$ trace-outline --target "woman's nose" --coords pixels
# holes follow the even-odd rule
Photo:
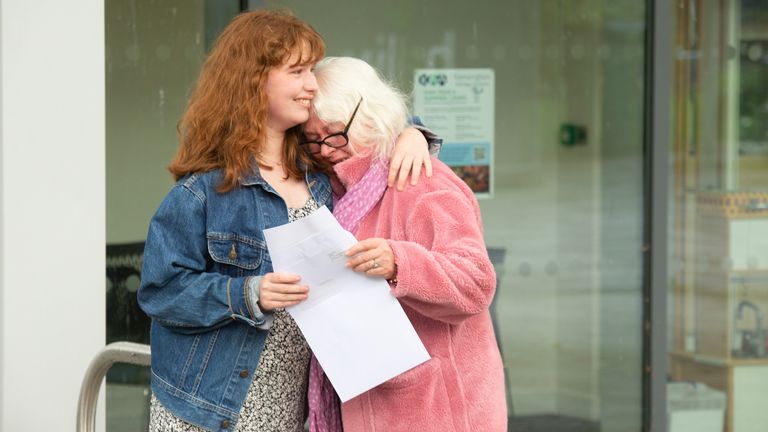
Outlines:
[[[320,153],[322,157],[327,158],[335,151],[335,149],[327,145],[323,144],[320,149]]]
[[[304,83],[305,90],[315,92],[318,90],[318,85],[317,80],[314,73],[310,71],[305,79],[305,85]]]

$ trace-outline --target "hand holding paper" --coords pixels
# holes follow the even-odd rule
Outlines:
[[[345,251],[357,242],[353,235],[342,228],[326,208],[322,207],[311,215],[289,224],[265,230],[265,236],[275,271],[295,273],[301,276],[301,283],[310,287],[309,299],[287,309],[297,323],[342,401],[346,401],[414,367],[430,358],[398,301],[392,296],[384,279],[365,276],[347,267]]]
[[[299,275],[288,273],[267,273],[262,277],[259,287],[259,306],[262,311],[271,311],[277,308],[283,308],[295,305],[307,298],[308,287],[304,284],[301,284],[301,279]]]
[[[386,279],[392,279],[396,274],[396,265],[394,259],[394,253],[385,239],[381,238],[370,238],[361,241],[351,247],[346,253],[350,258],[347,263],[347,266],[357,272],[364,273],[369,276],[377,276]]]

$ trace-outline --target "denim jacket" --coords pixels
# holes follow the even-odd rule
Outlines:
[[[145,248],[141,283],[138,293],[139,305],[151,318],[152,375],[151,380],[152,391],[166,409],[185,421],[213,431],[230,431],[234,429],[268,332],[259,327],[265,323],[264,315],[252,309],[247,280],[272,271],[272,264],[263,235],[264,229],[288,223],[287,207],[284,201],[257,172],[243,179],[240,186],[226,194],[215,191],[223,175],[220,170],[186,176],[172,188],[151,220]],[[319,173],[306,173],[306,182],[313,197],[320,205],[332,207],[332,195],[327,175]]]

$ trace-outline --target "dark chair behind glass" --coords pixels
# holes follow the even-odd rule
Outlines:
[[[139,307],[136,295],[140,282],[143,259],[144,242],[122,244],[110,244],[106,246],[106,276],[107,280],[106,305],[106,323],[107,343],[125,341],[149,344],[150,320]],[[150,368],[131,364],[117,363],[111,367],[106,376],[107,386],[107,401],[109,405],[107,415],[107,426],[110,431],[134,431],[133,427],[138,427],[142,430],[147,430],[149,421],[150,381]]]

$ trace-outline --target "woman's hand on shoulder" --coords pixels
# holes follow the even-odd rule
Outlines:
[[[388,177],[388,185],[391,187],[396,184],[398,190],[403,190],[410,173],[411,185],[417,185],[423,166],[427,177],[432,177],[432,166],[427,142],[423,134],[417,129],[413,127],[409,127],[399,135],[390,159],[390,165]]]
[[[380,238],[370,238],[359,242],[354,245],[347,250],[346,254],[349,258],[347,262],[347,266],[357,272],[363,273],[369,276],[380,277],[387,279],[392,279],[396,276],[397,268],[395,261],[394,254],[386,239]]]
[[[262,278],[259,287],[259,296],[258,305],[262,311],[271,311],[277,308],[283,308],[297,304],[304,300],[308,297],[308,287],[304,285],[299,284],[301,278],[297,275],[286,273],[267,273]]]

